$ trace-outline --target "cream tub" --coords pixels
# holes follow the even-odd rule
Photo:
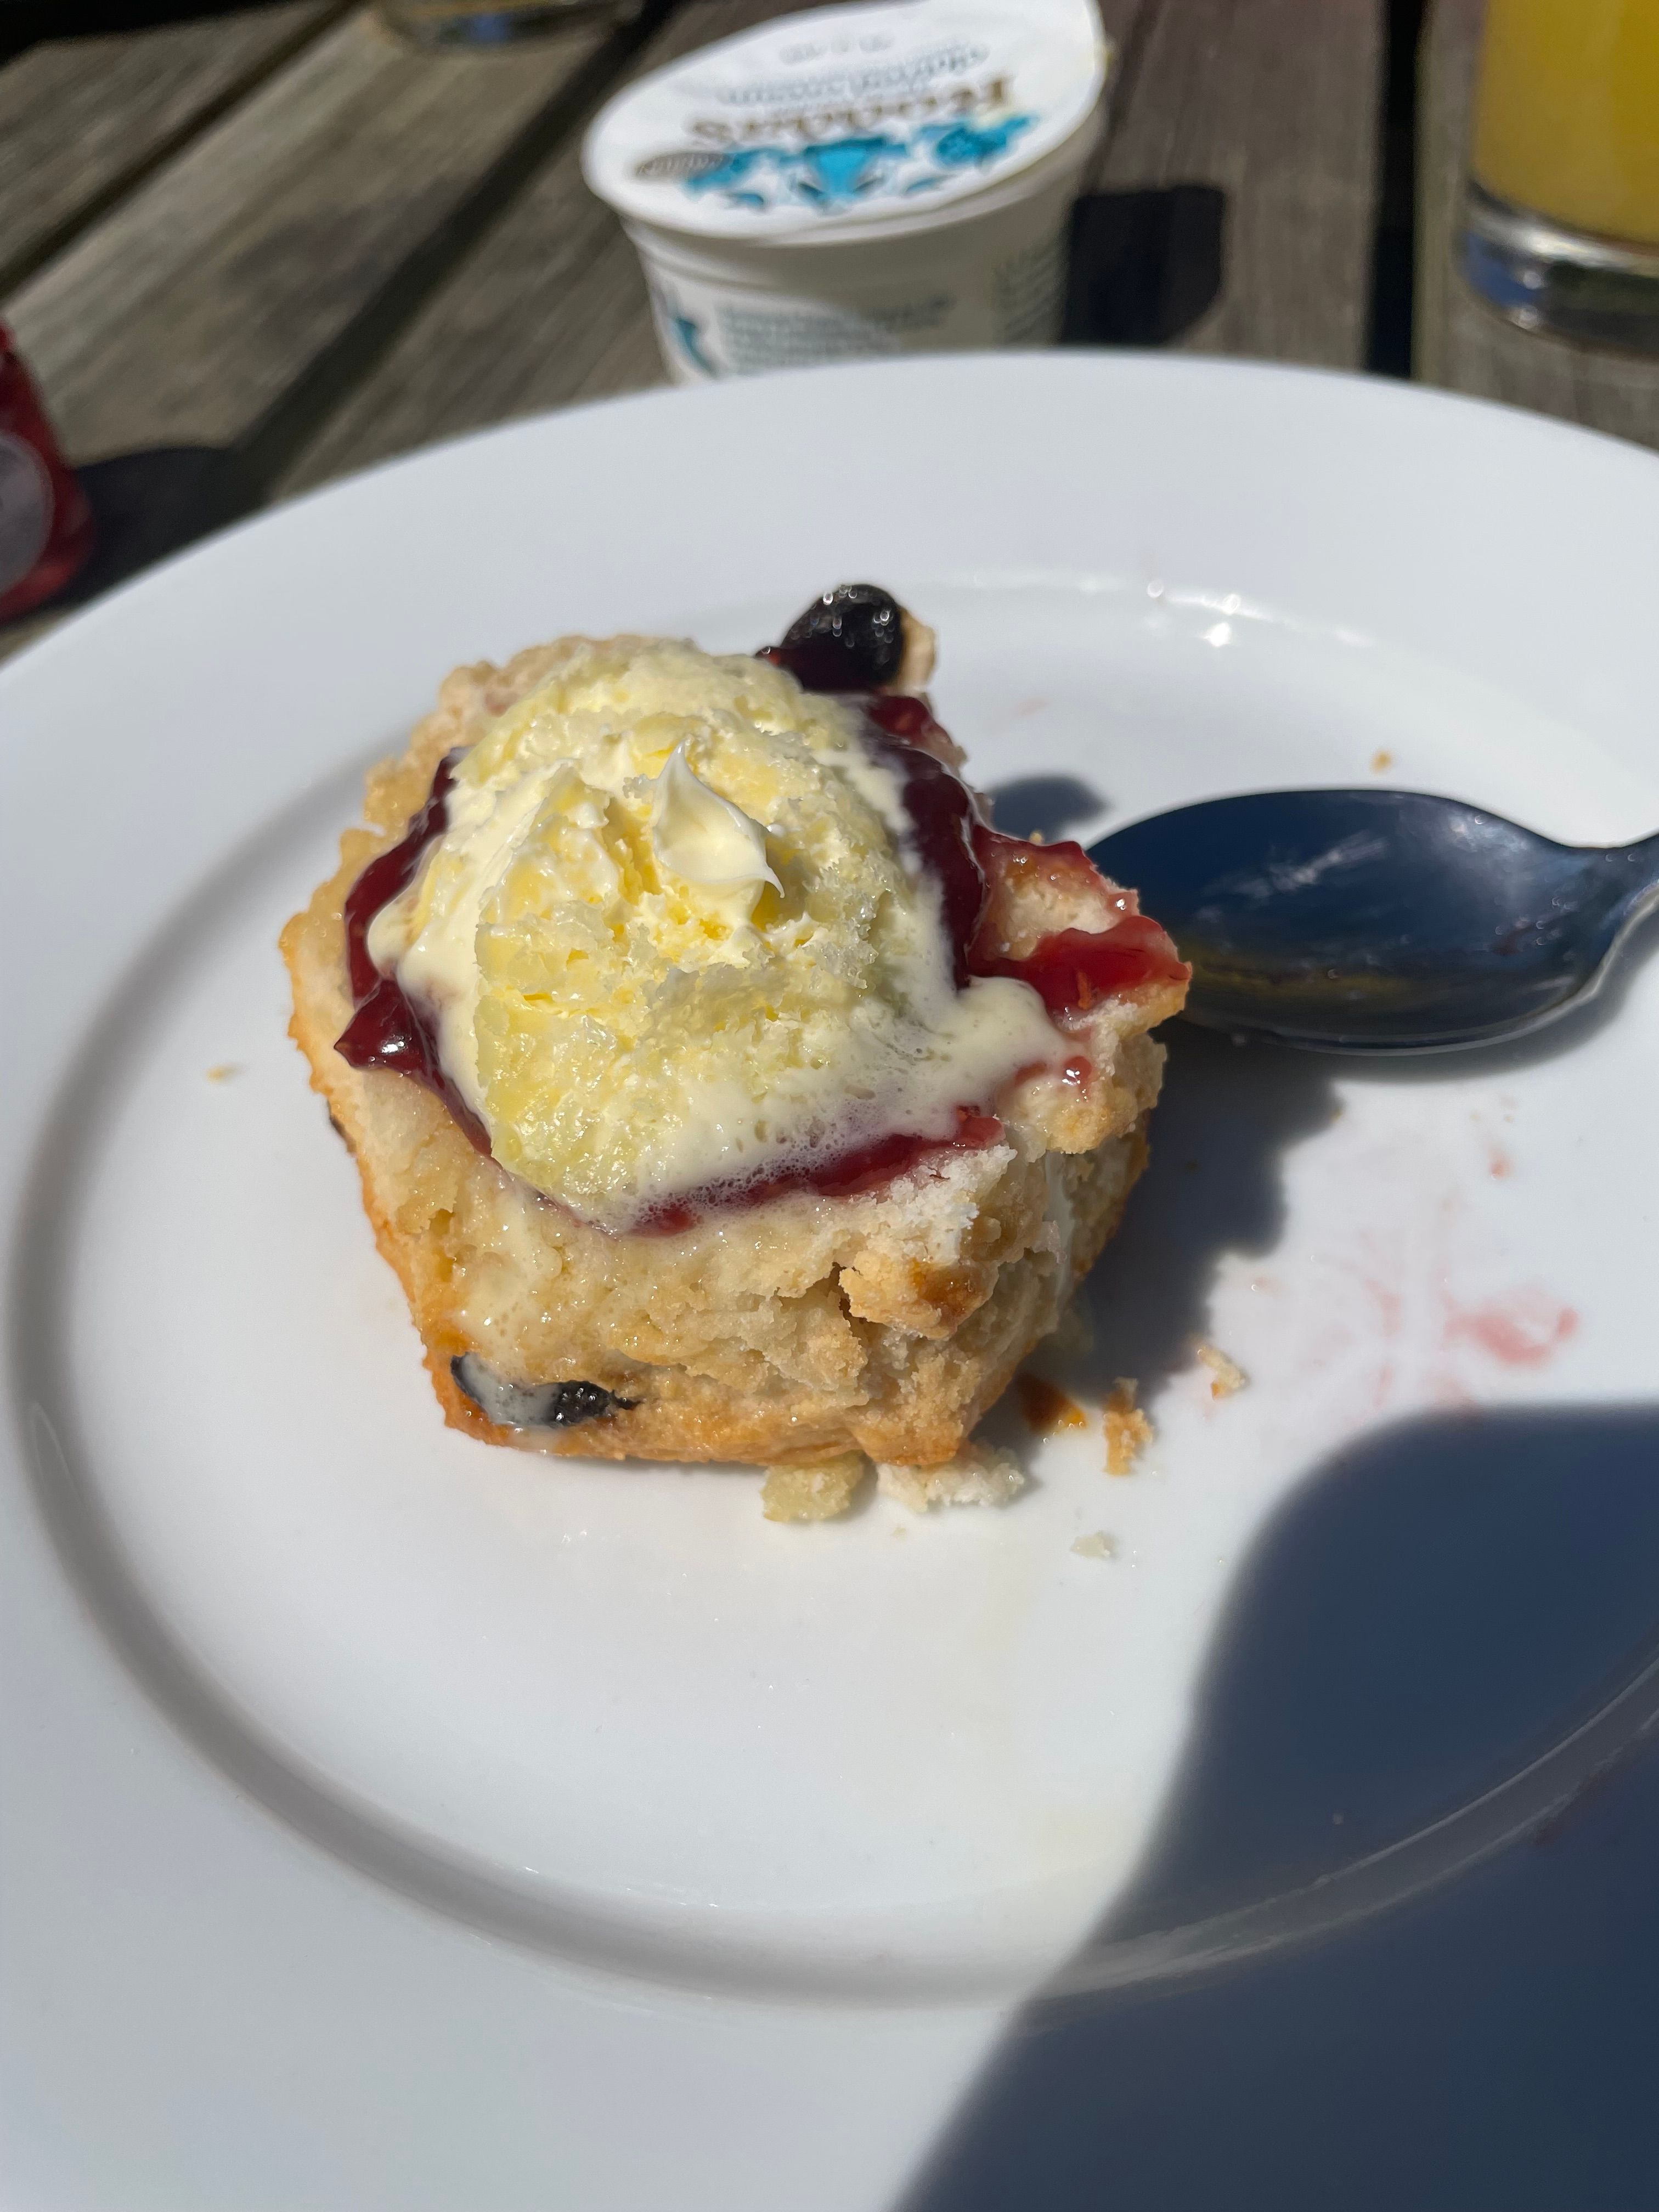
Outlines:
[[[594,121],[583,149],[586,180],[619,214],[641,258],[667,369],[678,382],[896,352],[1044,344],[1057,337],[1063,307],[1070,208],[1098,135],[1111,52],[1090,0],[1021,0],[1000,6],[963,0],[900,0],[900,3],[817,9],[707,47],[623,92]]]

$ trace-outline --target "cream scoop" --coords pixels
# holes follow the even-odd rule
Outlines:
[[[447,1074],[482,1122],[500,1164],[586,1219],[623,1231],[694,1194],[739,1186],[898,1133],[950,1139],[963,1107],[989,1109],[1017,1074],[1063,1062],[1069,1048],[1030,987],[1007,976],[956,984],[935,880],[917,863],[896,775],[866,743],[857,707],[802,690],[786,672],[746,656],[713,657],[673,641],[570,641],[543,686],[500,716],[455,765],[446,826],[413,883],[372,921],[367,949],[433,1023]]]

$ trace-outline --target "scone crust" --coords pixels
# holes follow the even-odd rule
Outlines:
[[[444,755],[543,682],[582,641],[568,640],[453,672],[404,755],[370,773],[364,827],[346,832],[338,868],[281,935],[295,1003],[290,1030],[361,1171],[365,1206],[380,1251],[402,1281],[448,1424],[489,1442],[562,1455],[696,1462],[811,1462],[856,1449],[881,1462],[935,1466],[954,1456],[1113,1232],[1146,1156],[1145,1123],[1161,1081],[1163,1050],[1146,1032],[1182,1005],[1181,984],[1156,984],[1101,1008],[1079,1037],[1093,1072],[1085,1084],[1052,1085],[1006,1144],[945,1154],[865,1197],[829,1199],[803,1193],[708,1217],[679,1236],[612,1237],[539,1196],[473,1148],[441,1103],[402,1075],[352,1068],[333,1048],[353,1012],[346,966],[343,902],[364,866],[401,837]],[[452,1361],[471,1352],[513,1383],[586,1380],[632,1403],[573,1427],[519,1429],[493,1425],[453,1379]]]

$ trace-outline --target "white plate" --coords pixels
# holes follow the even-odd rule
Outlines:
[[[1013,1510],[915,1521],[885,1500],[828,1528],[765,1524],[746,1472],[606,1468],[492,1454],[441,1427],[400,1299],[291,1045],[275,932],[326,868],[367,760],[397,744],[449,665],[568,629],[685,632],[719,649],[758,645],[828,582],[872,575],[939,629],[939,708],[985,781],[1078,833],[1225,788],[1380,780],[1458,793],[1573,840],[1628,840],[1659,823],[1650,684],[1659,464],[1613,443],[1407,388],[1200,362],[1042,356],[900,363],[662,395],[515,426],[377,471],[236,531],[94,608],[3,672],[5,1155],[16,1448],[4,1453],[9,1982],[24,2027],[4,2084],[28,2201],[220,2203],[876,2206],[919,2158],[1013,2007],[1041,1984],[1118,1981],[1316,1929],[1447,1870],[1511,1829],[1630,1724],[1653,1621],[1644,1600],[1607,1598],[1602,1633],[1500,1711],[1452,1674],[1431,1688],[1455,1723],[1321,1835],[1272,1814],[1296,1770],[1261,1773],[1265,1839],[1236,1852],[1170,1850],[1176,1775],[1224,1698],[1239,1620],[1332,1457],[1403,1419],[1401,1465],[1446,1452],[1446,1408],[1535,1407],[1546,1426],[1645,1395],[1654,1316],[1632,1227],[1654,1217],[1659,972],[1639,969],[1605,1015],[1524,1052],[1386,1073],[1187,1039],[1158,1127],[1158,1162],[1091,1287],[1097,1350],[1048,1366],[1092,1399],[1119,1373],[1139,1378],[1158,1439],[1130,1480],[1104,1474],[1100,1429],[1022,1443],[1035,1486]],[[1252,1380],[1218,1401],[1193,1338],[1219,1345]],[[1444,1536],[1419,1487],[1423,1547]]]

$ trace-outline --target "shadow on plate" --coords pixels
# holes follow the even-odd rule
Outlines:
[[[1579,1755],[1561,1752],[1511,1822],[1537,1846],[1561,1851],[1616,1793],[1626,1759],[1659,1817],[1659,1761],[1637,1754],[1659,1708],[1659,1406],[1476,1410],[1417,1419],[1348,1445],[1289,1498],[1253,1549],[1214,1638],[1181,1772],[1139,1873],[1056,1985],[1063,1998],[1030,2005],[1000,2047],[906,2205],[906,2212],[1134,2205],[1437,2205],[1652,2203],[1652,2193],[1557,2196],[1540,2178],[1584,2120],[1550,2100],[1576,2079],[1588,2114],[1607,2067],[1631,2075],[1630,2039],[1653,2057],[1651,2005],[1629,2008],[1659,1966],[1659,1910],[1647,1911],[1644,1973],[1632,1973],[1609,2018],[1584,1984],[1577,1948],[1542,1912],[1504,1915],[1504,1896],[1536,1893],[1568,1917],[1590,1909],[1594,1872],[1558,1881],[1517,1843],[1450,1890],[1379,1919],[1325,1918],[1325,1940],[1195,1984],[1088,1995],[1089,1954],[1273,1897],[1329,1895],[1334,1877],[1473,1804],[1583,1729]],[[1401,1897],[1473,1861],[1462,1821],[1421,1846]],[[1487,2102],[1468,2110],[1422,2106],[1424,2047]],[[1455,2179],[1472,2129],[1491,2166],[1486,2191]],[[1348,2161],[1366,2130],[1387,2139],[1376,2167]],[[1651,1824],[1639,1846],[1640,1898],[1650,1898]],[[1601,2053],[1595,2065],[1559,2058],[1573,2045]],[[1613,1726],[1595,1718],[1623,1692]],[[1387,1873],[1368,1903],[1390,1902]],[[1542,2167],[1516,2149],[1531,2136]]]
[[[1065,775],[1041,775],[1006,781],[988,792],[994,823],[1002,833],[1027,840],[1036,836],[1049,842],[1063,837],[1073,826],[1098,818],[1109,803],[1081,779]]]
[[[1229,1039],[1176,1022],[1159,1031],[1169,1054],[1163,1091],[1153,1121],[1151,1162],[1132,1198],[1124,1223],[1078,1296],[1088,1347],[1075,1351],[1048,1347],[1041,1364],[1056,1382],[1092,1402],[1103,1397],[1118,1376],[1133,1376],[1145,1400],[1167,1378],[1191,1365],[1193,1340],[1207,1337],[1209,1302],[1218,1266],[1231,1255],[1267,1255],[1279,1242],[1285,1220],[1281,1161],[1289,1148],[1327,1127],[1338,1111],[1330,1060],[1267,1045],[1235,1046]]]

